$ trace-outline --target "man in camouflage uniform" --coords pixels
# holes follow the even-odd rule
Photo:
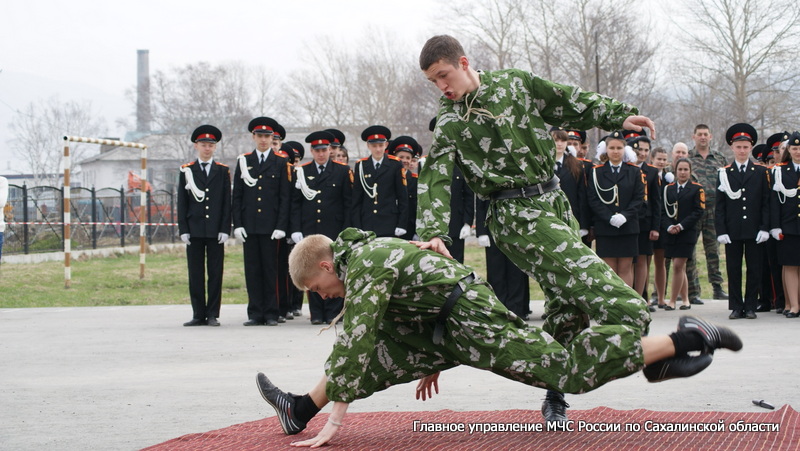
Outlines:
[[[325,299],[345,296],[344,329],[337,338],[325,367],[326,375],[306,396],[284,394],[261,373],[256,379],[263,398],[275,408],[285,433],[294,434],[304,429],[308,421],[330,400],[335,402],[329,421],[316,438],[295,445],[320,445],[330,439],[341,424],[349,403],[394,385],[422,379],[416,390],[418,397],[429,397],[431,385],[438,391],[438,372],[461,364],[491,371],[504,377],[530,385],[570,392],[583,392],[595,389],[611,380],[638,372],[646,363],[645,376],[652,381],[692,375],[708,366],[713,350],[719,347],[741,348],[741,343],[731,331],[711,325],[695,318],[684,317],[673,336],[642,337],[639,328],[622,325],[600,325],[582,330],[568,346],[563,346],[541,329],[531,326],[505,308],[486,282],[474,276],[471,269],[451,259],[398,238],[377,238],[374,233],[348,228],[334,242],[322,235],[312,235],[297,244],[290,257],[291,280],[321,294]],[[617,304],[607,305],[609,315],[616,316],[626,310]],[[725,339],[706,337],[693,326],[702,326]],[[698,357],[672,358],[691,350],[702,351]]]
[[[513,69],[490,72],[477,72],[471,67],[458,41],[448,36],[437,36],[428,41],[420,57],[420,66],[428,78],[443,92],[433,141],[426,164],[419,176],[417,234],[435,250],[447,253],[449,212],[443,206],[449,205],[450,194],[447,190],[455,165],[461,169],[468,184],[480,199],[492,199],[486,221],[499,249],[518,267],[539,283],[546,297],[546,318],[543,328],[563,345],[567,345],[591,318],[601,324],[622,324],[646,332],[650,319],[647,303],[583,243],[566,195],[558,187],[558,180],[554,175],[554,143],[545,124],[583,131],[597,126],[609,130],[655,128],[651,119],[636,115],[636,108],[601,95],[548,81],[524,71]],[[563,394],[550,391],[545,398],[543,413],[548,420],[567,421]],[[610,317],[610,309],[621,313]]]
[[[698,223],[701,233],[703,245],[706,256],[707,274],[713,289],[713,298],[723,300],[728,299],[728,295],[722,288],[723,279],[719,267],[719,249],[715,227],[715,201],[717,189],[716,185],[718,173],[718,169],[727,165],[726,158],[718,151],[711,149],[710,144],[712,137],[709,127],[704,124],[698,124],[695,128],[692,137],[696,145],[689,153],[689,158],[692,164],[692,170],[695,180],[702,185],[706,194],[706,206],[703,216]],[[689,299],[692,304],[702,304],[698,272],[696,266],[696,258],[691,258],[687,264],[687,275],[690,281]]]

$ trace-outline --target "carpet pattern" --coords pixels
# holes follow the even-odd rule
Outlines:
[[[788,405],[778,410],[759,412],[663,412],[640,409],[623,411],[602,407],[586,410],[569,410],[572,431],[548,431],[539,412],[524,410],[459,412],[448,410],[429,412],[386,412],[348,413],[344,424],[329,446],[349,450],[447,450],[556,449],[560,451],[608,449],[613,450],[706,450],[710,449],[763,450],[800,450],[800,414]],[[288,449],[291,442],[312,438],[321,430],[327,420],[328,414],[318,414],[306,430],[295,436],[284,435],[275,416],[204,433],[188,434],[145,449],[151,451],[192,450],[259,450]]]

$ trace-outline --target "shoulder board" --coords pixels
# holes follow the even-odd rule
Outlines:
[[[639,168],[640,167],[636,164],[630,162],[626,162],[627,165],[628,163],[628,165],[636,167],[638,170]]]
[[[255,150],[252,151],[248,153],[244,153],[240,155],[242,156],[248,156],[254,154]]]
[[[285,153],[285,152],[278,150],[273,152],[278,156],[285,158],[288,158],[288,154]]]
[[[691,183],[692,185],[696,185],[702,187],[703,185],[699,183],[692,181]]]
[[[672,186],[676,184],[676,182],[672,182],[667,185],[668,186]]]
[[[388,154],[385,156],[392,160],[399,161],[399,160],[396,156]]]
[[[365,157],[360,159],[357,161],[362,162],[367,160],[372,157]]]
[[[585,162],[593,163],[591,162],[593,161],[584,158],[578,158],[578,160]]]
[[[600,164],[593,166],[593,168],[600,168],[604,166],[606,164]]]
[[[418,158],[420,159],[424,159],[428,157],[427,155],[423,155]]]
[[[654,166],[650,164],[646,163],[644,164],[647,166],[655,169],[659,169]]]
[[[339,161],[334,160],[330,160],[334,163],[337,164],[344,166],[348,166],[348,167],[350,166],[346,163],[343,163]]]
[[[227,167],[229,166],[225,164],[217,161],[215,161],[215,164],[220,166]]]
[[[196,159],[195,161],[193,161],[189,163],[182,165],[181,168],[183,168],[191,166],[195,164],[196,163]]]
[[[729,164],[723,167],[726,169],[733,167],[731,166],[733,165]]]
[[[786,162],[782,162],[777,164],[776,166],[787,166],[789,162],[788,161]]]
[[[417,178],[420,176],[416,173],[411,172],[413,173],[411,173],[412,178]]]
[[[304,167],[309,165],[315,162],[313,160],[306,163],[302,164],[301,163],[301,167]]]

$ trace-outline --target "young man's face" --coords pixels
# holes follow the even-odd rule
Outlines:
[[[709,129],[700,128],[696,130],[692,137],[695,144],[695,148],[703,150],[708,149],[712,136]]]
[[[276,152],[279,151],[281,146],[282,140],[278,138],[274,138],[273,136],[272,140],[271,145],[272,150]]]
[[[272,135],[260,133],[253,133],[252,136],[256,146],[256,149],[262,152],[264,152],[270,149],[272,144]]]
[[[207,161],[212,158],[217,145],[216,143],[212,142],[200,141],[202,142],[195,142],[194,146],[197,152],[199,159],[203,161]]]
[[[577,149],[577,153],[579,158],[586,158],[588,154],[588,151],[589,147],[588,143],[582,143]]]
[[[306,280],[304,284],[308,290],[313,291],[320,295],[323,299],[344,297],[345,293],[345,289],[344,282],[337,277],[332,261],[321,261],[318,270]]]
[[[733,152],[735,158],[737,162],[742,163],[748,160],[750,153],[752,149],[752,144],[748,141],[736,141],[731,144],[731,148]]]
[[[410,170],[411,168],[412,161],[413,157],[412,156],[409,152],[402,151],[400,152],[396,152],[395,155],[402,163],[405,169]]]
[[[466,56],[459,57],[459,64],[456,66],[442,59],[431,65],[424,71],[425,75],[429,81],[433,82],[446,98],[456,101],[462,99],[464,95],[475,89],[469,77],[469,64]]]
[[[386,149],[388,146],[388,142],[368,142],[367,145],[368,149],[370,152],[373,159],[378,160],[382,159]]]
[[[411,171],[416,172],[418,171],[419,163],[419,158],[415,157],[413,157],[410,165],[409,168]]]
[[[313,148],[311,149],[312,155],[314,160],[317,165],[323,165],[327,163],[330,157],[331,151],[330,145],[326,147],[317,149]]]

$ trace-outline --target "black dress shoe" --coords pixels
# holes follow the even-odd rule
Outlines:
[[[691,309],[691,304],[687,305],[682,305],[679,307],[681,311],[682,310],[687,310]]]
[[[759,304],[756,310],[756,312],[768,312],[771,310],[771,306],[768,304]]]
[[[195,318],[190,321],[183,324],[184,327],[198,326],[205,325],[206,321],[202,319],[197,319]]]
[[[277,322],[280,323],[284,323],[286,322],[286,318],[283,316],[278,316]]]
[[[690,377],[700,372],[709,366],[714,358],[711,354],[700,354],[702,355],[692,357],[688,356],[667,358],[650,364],[643,369],[643,373],[649,382],[658,382],[670,379],[684,377]]]
[[[294,318],[293,312],[289,311],[286,315],[286,320],[293,320]]]
[[[299,309],[292,311],[294,317],[302,317],[302,311]]]
[[[317,319],[312,319],[311,322],[312,325],[321,325],[323,322],[321,320]]]
[[[678,328],[679,331],[687,330],[696,332],[703,338],[705,345],[704,354],[713,354],[716,349],[723,348],[738,351],[742,349],[743,343],[737,334],[727,327],[715,325],[697,317],[689,316],[683,316],[679,319]]]
[[[739,310],[733,310],[729,316],[729,319],[740,319],[744,318],[743,312]]]
[[[729,295],[722,288],[719,284],[713,284],[713,299],[722,300],[727,300],[729,299]]]
[[[776,314],[784,314],[784,310],[782,309],[776,309]]]
[[[675,310],[675,307],[669,305],[665,305],[664,308],[665,311],[671,311]]]
[[[649,311],[652,312],[656,312],[657,310],[656,306],[652,305],[649,305],[648,308]]]
[[[796,313],[790,311],[790,312],[785,315],[787,319],[788,318],[797,318],[800,314]]]
[[[695,298],[690,298],[690,304],[699,305],[704,305],[704,301],[703,301],[697,297],[693,297]]]
[[[220,326],[220,324],[216,318],[210,317],[207,320],[207,325],[210,326],[216,327]]]
[[[243,323],[244,326],[258,326],[263,325],[266,323],[252,319],[249,320]]]
[[[756,313],[754,311],[750,310],[749,310],[745,312],[745,317],[748,319],[756,319],[757,317]]]
[[[266,325],[269,326],[276,326],[278,325],[278,321],[274,319],[269,319],[266,321]]]

